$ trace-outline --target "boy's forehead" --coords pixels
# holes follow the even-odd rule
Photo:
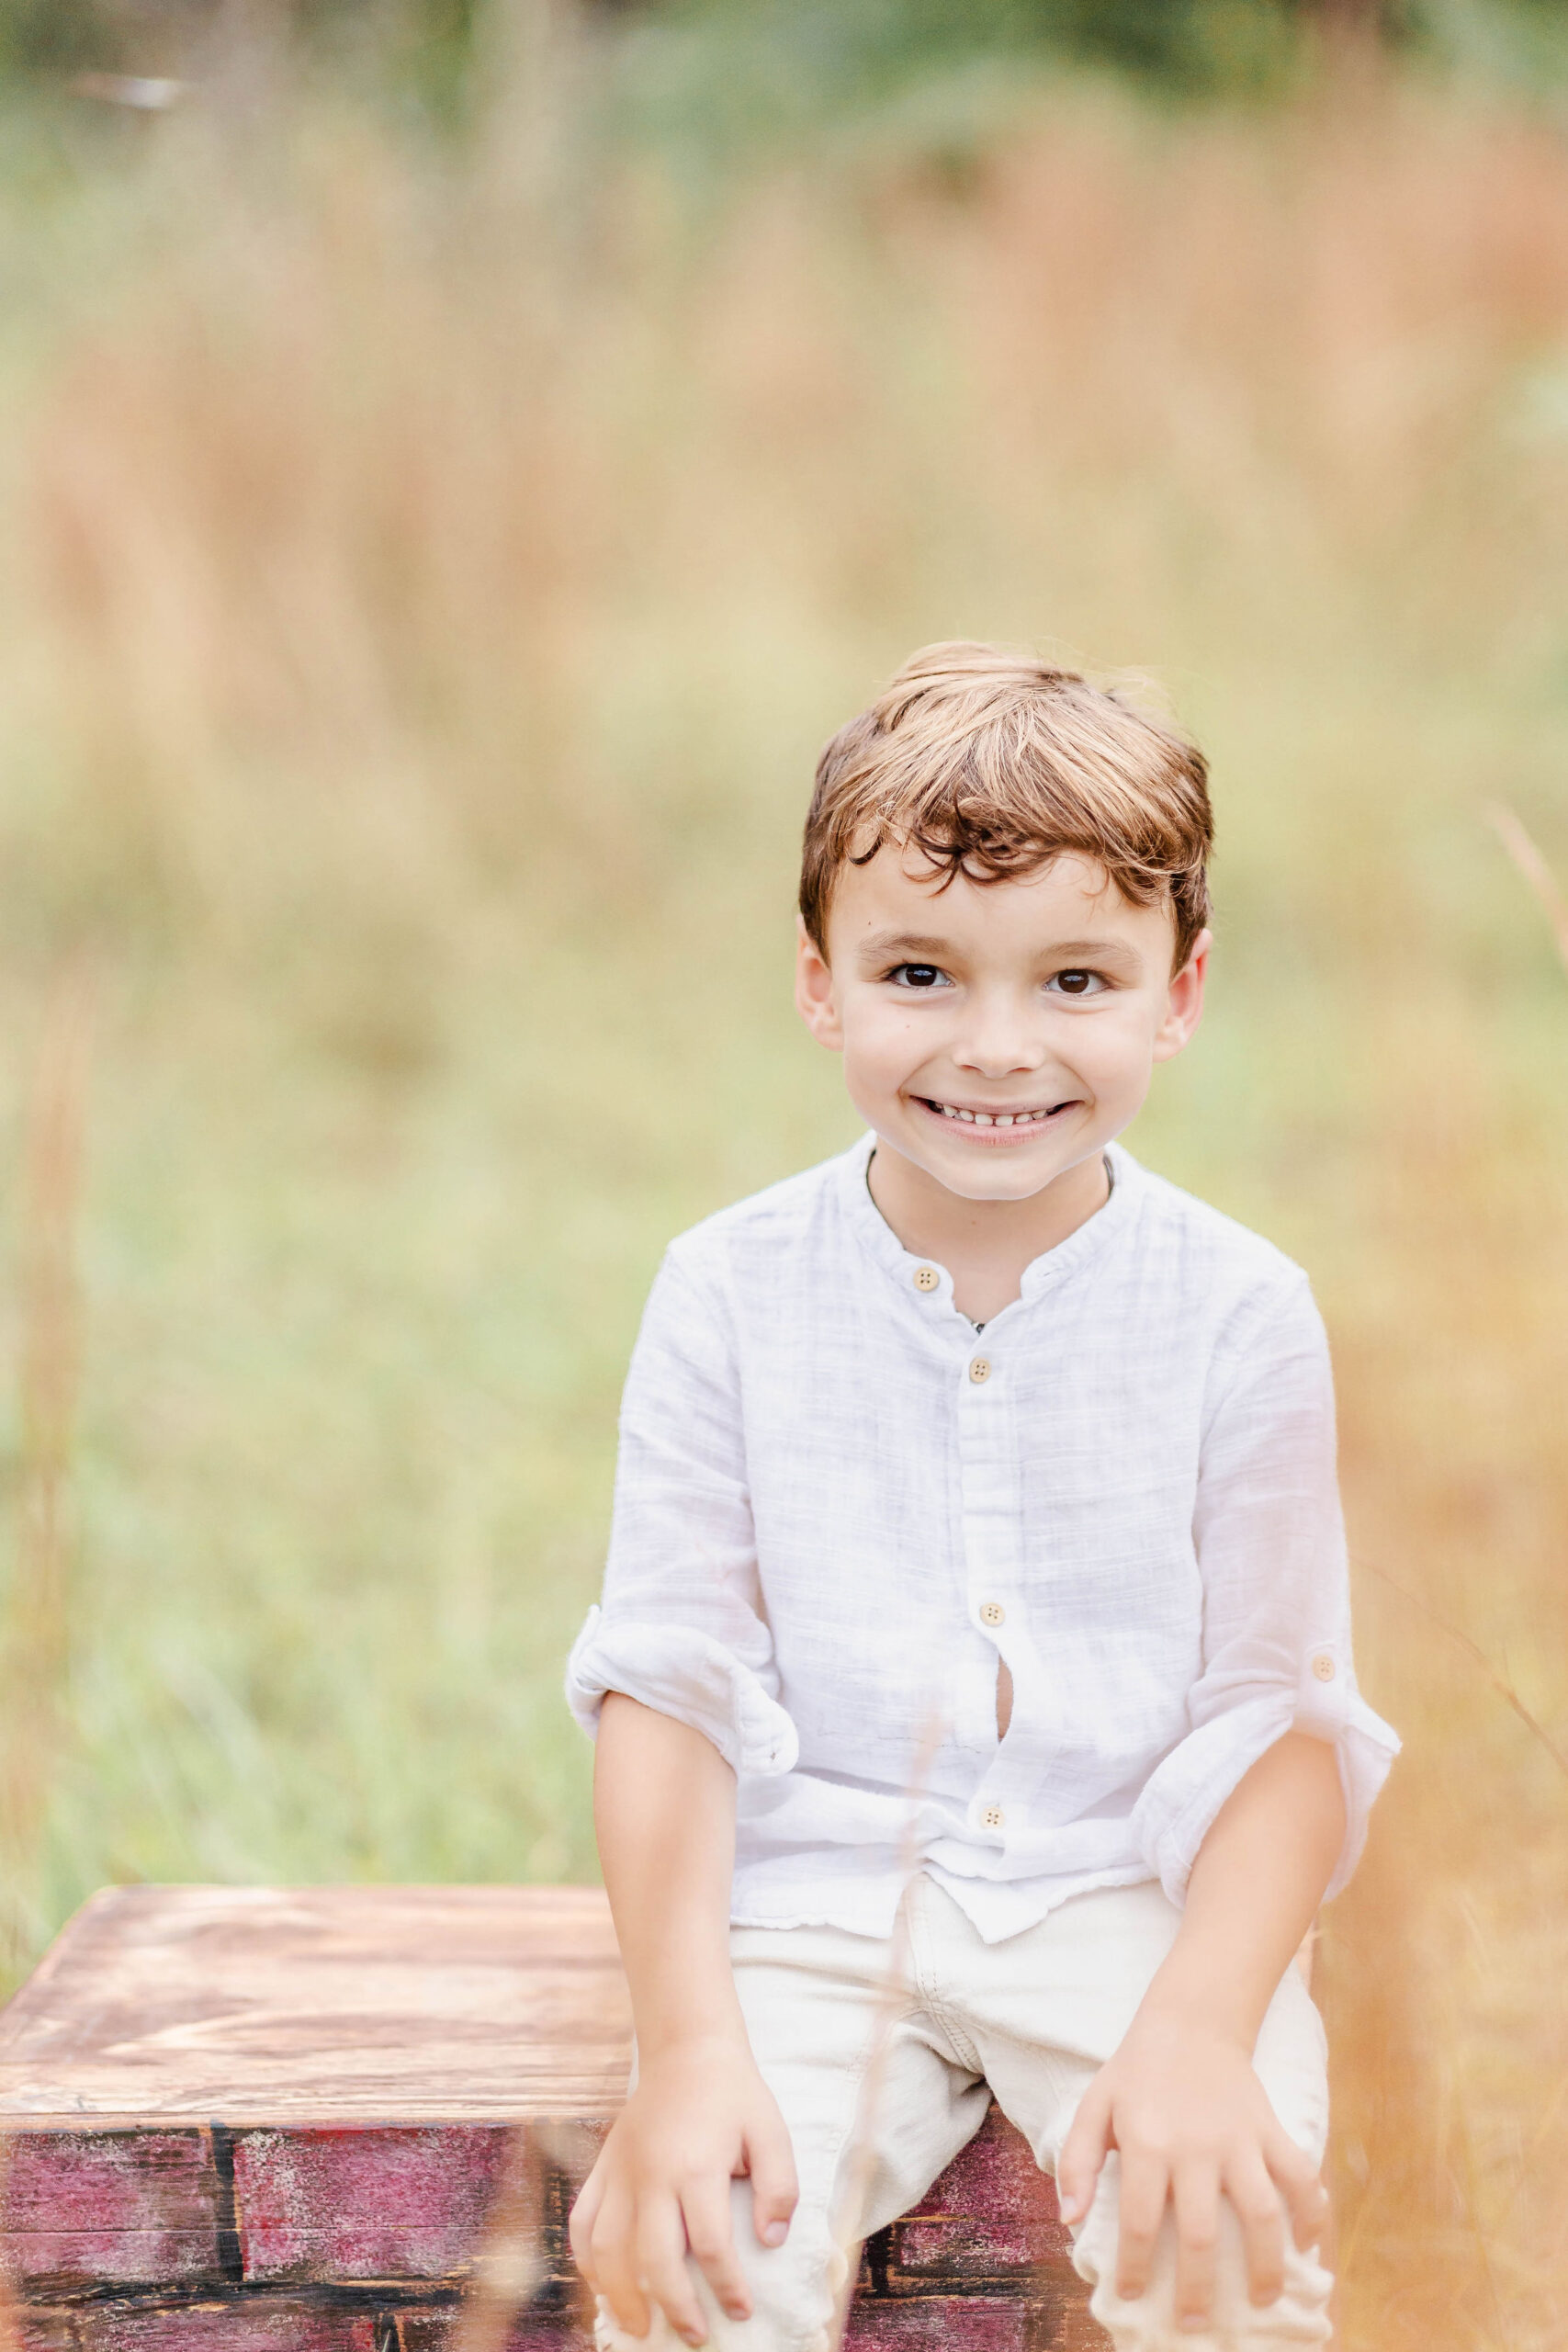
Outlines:
[[[980,879],[931,862],[907,845],[887,843],[863,863],[847,862],[837,876],[829,919],[829,939],[836,932],[846,945],[888,930],[934,944],[942,938],[983,938],[994,946],[1011,937],[1038,946],[1045,935],[1087,939],[1091,933],[1128,939],[1169,933],[1173,922],[1168,901],[1140,907],[1128,899],[1098,860],[1066,850],[1025,875]]]

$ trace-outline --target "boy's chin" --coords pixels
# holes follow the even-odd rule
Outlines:
[[[1066,1155],[1034,1145],[1007,1148],[993,1154],[984,1147],[934,1144],[923,1136],[901,1136],[886,1139],[930,1180],[955,1197],[977,1203],[1021,1202],[1034,1197],[1053,1184],[1085,1155],[1078,1151]]]
[[[927,1172],[949,1193],[958,1198],[977,1203],[1021,1202],[1036,1197],[1066,1172],[1060,1165],[1053,1164],[980,1170],[953,1169],[926,1161]]]

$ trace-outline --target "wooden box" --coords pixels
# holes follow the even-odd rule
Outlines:
[[[626,1996],[603,1894],[582,1888],[322,1888],[288,1891],[186,1886],[108,1889],[85,1906],[0,2019],[0,2259],[11,2286],[12,2332],[27,2352],[550,2352],[589,2339],[564,2241],[569,2202],[624,2091],[630,2033]],[[1106,2341],[1089,2318],[1051,2188],[996,2113],[919,2210],[868,2244],[849,2335],[860,2352],[962,2346],[973,2352],[1088,2352]]]

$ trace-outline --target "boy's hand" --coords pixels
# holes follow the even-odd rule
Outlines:
[[[1281,2128],[1244,2047],[1212,2026],[1178,2018],[1141,2015],[1086,2094],[1062,2151],[1057,2176],[1063,2218],[1077,2224],[1088,2214],[1107,2150],[1115,2146],[1121,2157],[1120,2233],[1115,2287],[1127,2299],[1144,2293],[1168,2200],[1174,2205],[1178,2240],[1176,2312],[1182,2325],[1201,2327],[1212,2312],[1221,2197],[1228,2197],[1242,2228],[1251,2300],[1256,2306],[1274,2301],[1283,2290],[1283,2213],[1288,2211],[1296,2244],[1304,2250],[1321,2236],[1327,2223],[1328,2201],[1314,2165]]]
[[[734,2249],[729,2181],[749,2173],[752,2185],[753,2224],[761,2244],[782,2244],[798,2195],[789,2134],[744,2040],[721,2034],[675,2042],[640,2064],[637,2085],[614,2126],[571,2213],[572,2255],[591,2288],[607,2301],[618,2324],[635,2336],[648,2334],[656,2304],[689,2345],[704,2344],[707,2331],[684,2257],[690,2250],[724,2312],[738,2321],[750,2315],[750,2296]]]

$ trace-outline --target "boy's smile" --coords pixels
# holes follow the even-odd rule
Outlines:
[[[975,1140],[988,1147],[1005,1147],[1026,1139],[1020,1131],[1050,1119],[1069,1106],[1066,1102],[1033,1108],[1008,1108],[945,1103],[925,1097],[918,1097],[927,1110],[943,1118],[956,1121],[975,1128]]]
[[[1067,852],[1029,876],[977,884],[961,871],[943,888],[945,870],[886,843],[865,865],[846,864],[839,874],[829,915],[826,958],[802,932],[796,1001],[814,1035],[843,1055],[850,1097],[879,1139],[872,1182],[878,1205],[908,1248],[942,1258],[964,1288],[958,1262],[977,1245],[1023,1265],[1092,1215],[1106,1199],[1102,1150],[1142,1107],[1156,1062],[1176,1054],[1194,1031],[1201,1008],[1207,933],[1181,970],[1172,974],[1174,927],[1168,905],[1131,903],[1091,860]]]

